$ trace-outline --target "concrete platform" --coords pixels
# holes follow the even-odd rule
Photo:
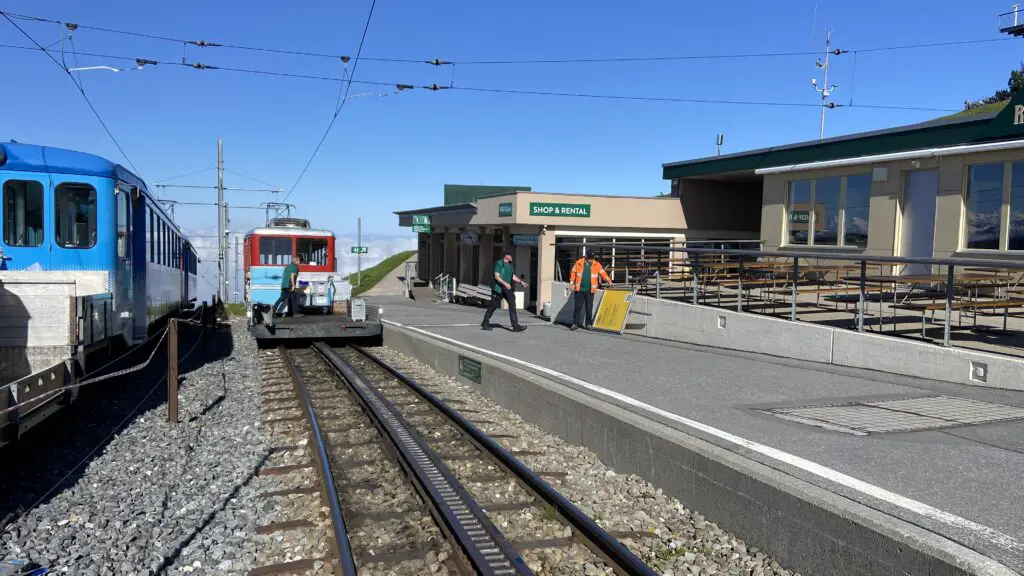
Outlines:
[[[801,407],[926,399],[917,402],[990,403],[994,411],[1024,407],[1023,392],[975,387],[782,358],[634,337],[570,331],[520,312],[528,331],[519,335],[506,330],[480,331],[481,309],[381,297],[371,303],[385,307],[385,344],[402,345],[425,361],[452,373],[442,349],[469,355],[502,374],[482,385],[485,392],[529,419],[594,450],[617,469],[642,475],[724,526],[808,573],[1014,574],[1024,570],[1024,419],[924,429],[919,431],[858,434],[781,416]],[[841,568],[821,555],[856,559],[852,567]],[[508,324],[507,313],[498,312],[491,322]]]
[[[262,324],[253,325],[250,330],[260,345],[270,345],[290,340],[351,339],[368,339],[380,336],[382,328],[376,312],[372,312],[368,306],[366,322],[355,322],[344,313],[307,315],[300,317],[288,317],[276,318],[272,327]]]

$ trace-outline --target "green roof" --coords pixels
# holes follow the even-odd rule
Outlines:
[[[1009,101],[985,106],[953,116],[918,124],[827,139],[774,147],[727,155],[663,164],[663,178],[668,179],[707,176],[737,172],[751,172],[757,169],[938,147],[1024,137],[1024,125],[1014,124],[1014,106],[1008,106]],[[1024,104],[1024,91],[1020,91],[1011,101],[1015,104]]]
[[[513,193],[519,191],[532,191],[531,187],[525,186],[496,186],[444,184],[444,204],[447,205],[471,203],[482,197],[499,195]]]

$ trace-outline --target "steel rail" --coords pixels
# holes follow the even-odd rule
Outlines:
[[[357,571],[348,536],[347,530],[341,510],[341,505],[323,436],[304,380],[299,372],[286,348],[281,346],[279,351],[290,374],[297,393],[300,397],[308,420],[315,449],[315,454],[322,481],[322,489],[325,494],[331,517],[335,552],[338,560],[339,576],[357,576]]]
[[[494,458],[496,462],[516,478],[531,492],[546,503],[588,543],[592,550],[604,558],[620,574],[627,576],[658,576],[656,572],[633,554],[628,548],[602,528],[592,519],[489,436],[432,393],[369,351],[357,345],[349,345],[354,349],[388,372],[429,403],[463,431],[471,440]]]
[[[501,576],[532,576],[533,572],[515,549],[492,523],[483,510],[429,445],[401,415],[387,399],[350,364],[323,342],[316,342],[313,347],[348,383],[350,388],[382,434],[389,439],[398,456],[399,462],[413,480],[438,523],[452,540],[453,548],[460,551],[463,559],[477,574]]]

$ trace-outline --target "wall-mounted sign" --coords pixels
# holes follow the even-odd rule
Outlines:
[[[511,217],[513,212],[513,204],[510,202],[504,202],[498,204],[498,217]]]
[[[809,223],[810,219],[810,211],[790,211],[790,222],[795,223]]]
[[[458,369],[461,376],[475,383],[480,384],[482,381],[482,368],[481,363],[477,360],[460,355],[458,358]]]
[[[424,225],[429,226],[431,223],[431,216],[426,214],[418,214],[412,216],[412,221],[413,225]]]
[[[512,237],[512,244],[518,246],[537,246],[538,244],[539,235],[535,234],[514,234]]]
[[[432,233],[432,227],[429,225],[413,225],[412,228],[413,232],[429,234]]]
[[[461,240],[463,244],[475,245],[479,243],[479,234],[475,232],[466,231],[461,233]]]
[[[590,218],[591,206],[588,204],[570,204],[530,202],[530,216],[545,217],[569,217]]]

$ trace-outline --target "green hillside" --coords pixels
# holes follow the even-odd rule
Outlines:
[[[416,253],[415,249],[398,253],[387,258],[378,264],[362,271],[361,278],[361,286],[353,286],[352,291],[353,296],[361,294],[371,289],[383,279],[412,256]],[[355,279],[354,274],[346,277],[350,283],[354,283]]]

